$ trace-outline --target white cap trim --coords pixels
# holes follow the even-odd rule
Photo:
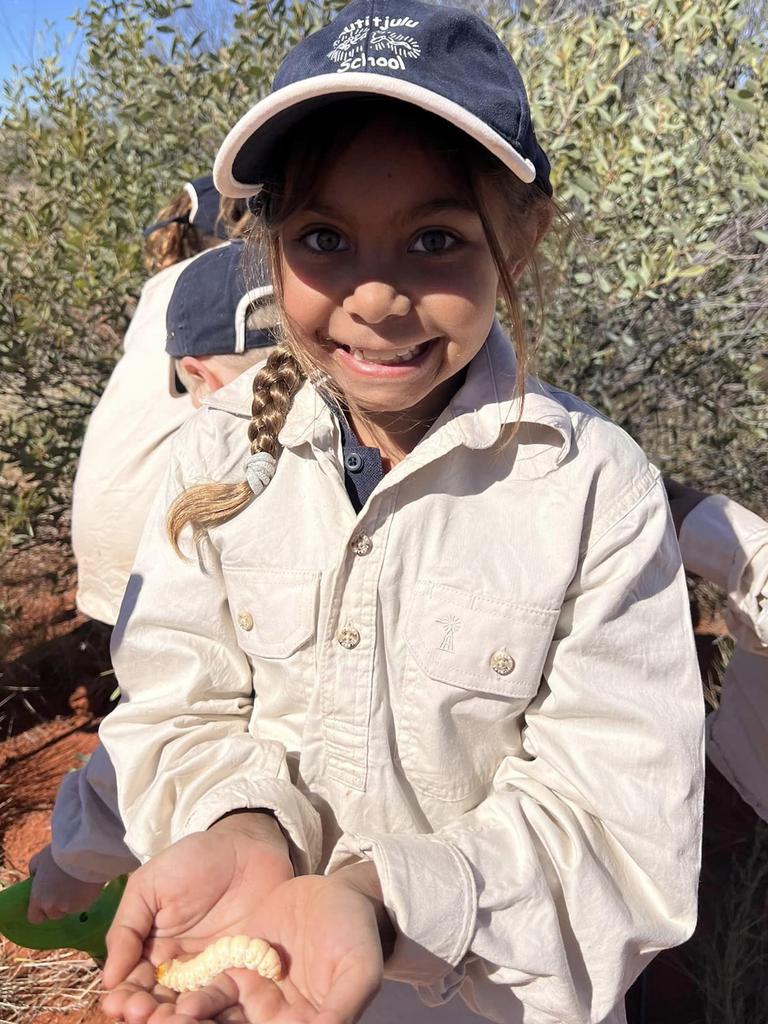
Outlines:
[[[218,152],[213,169],[214,184],[222,195],[234,198],[246,198],[258,191],[258,186],[237,181],[232,174],[233,164],[241,148],[254,133],[277,115],[302,102],[325,95],[352,93],[373,93],[410,103],[440,117],[459,128],[486,148],[498,158],[524,182],[531,183],[535,180],[536,170],[532,162],[522,156],[494,130],[459,104],[425,88],[395,77],[362,72],[336,72],[309,78],[282,88],[263,99],[248,111],[229,132]]]
[[[187,182],[184,186],[183,190],[190,196],[191,204],[191,208],[188,217],[189,224],[194,224],[194,219],[198,211],[199,203],[199,198],[192,182]]]
[[[262,298],[273,296],[273,288],[270,284],[252,289],[244,294],[238,302],[235,313],[235,343],[234,354],[243,354],[246,349],[246,323],[248,311],[252,305]]]

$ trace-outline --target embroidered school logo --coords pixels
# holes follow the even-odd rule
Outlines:
[[[456,632],[461,628],[461,621],[457,616],[450,615],[437,620],[438,624],[442,626],[443,630],[443,637],[438,649],[454,654],[454,639]]]
[[[337,72],[359,70],[367,67],[394,70],[405,70],[405,60],[415,60],[421,56],[421,46],[412,35],[399,30],[403,28],[415,28],[420,23],[407,17],[397,18],[374,16],[367,16],[347,25],[334,42],[332,50],[327,54],[328,58],[339,65]],[[367,57],[365,51],[367,41],[369,45]]]

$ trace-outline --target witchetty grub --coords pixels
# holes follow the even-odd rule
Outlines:
[[[255,970],[262,976],[272,980],[280,980],[283,975],[282,965],[279,954],[266,940],[239,935],[219,938],[202,952],[189,960],[174,959],[161,963],[156,970],[156,978],[159,983],[179,993],[203,988],[223,971],[232,968],[245,968]]]

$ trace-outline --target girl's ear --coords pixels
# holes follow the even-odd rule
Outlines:
[[[536,249],[540,242],[551,226],[554,216],[554,207],[550,204],[537,204],[533,213],[529,216],[526,242],[527,248],[525,255],[516,260],[512,265],[512,275],[515,282],[520,276],[527,261]]]

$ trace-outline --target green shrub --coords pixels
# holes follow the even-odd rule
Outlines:
[[[767,247],[766,34],[756,6],[733,0],[662,0],[644,4],[622,0],[605,5],[529,0],[514,9],[496,3],[483,9],[509,43],[526,79],[541,140],[553,159],[555,188],[572,221],[562,252],[548,245],[552,273],[544,328],[538,329],[541,374],[582,395],[632,431],[663,467],[696,484],[729,491],[765,513],[768,467],[764,335]],[[321,0],[240,0],[223,45],[211,45],[179,19],[179,0],[92,0],[77,18],[85,39],[84,55],[68,79],[55,53],[6,85],[0,147],[0,276],[0,469],[7,483],[0,501],[0,549],[66,532],[70,488],[84,425],[115,360],[142,278],[140,228],[185,179],[206,171],[227,128],[267,86],[284,51],[341,5]]]

